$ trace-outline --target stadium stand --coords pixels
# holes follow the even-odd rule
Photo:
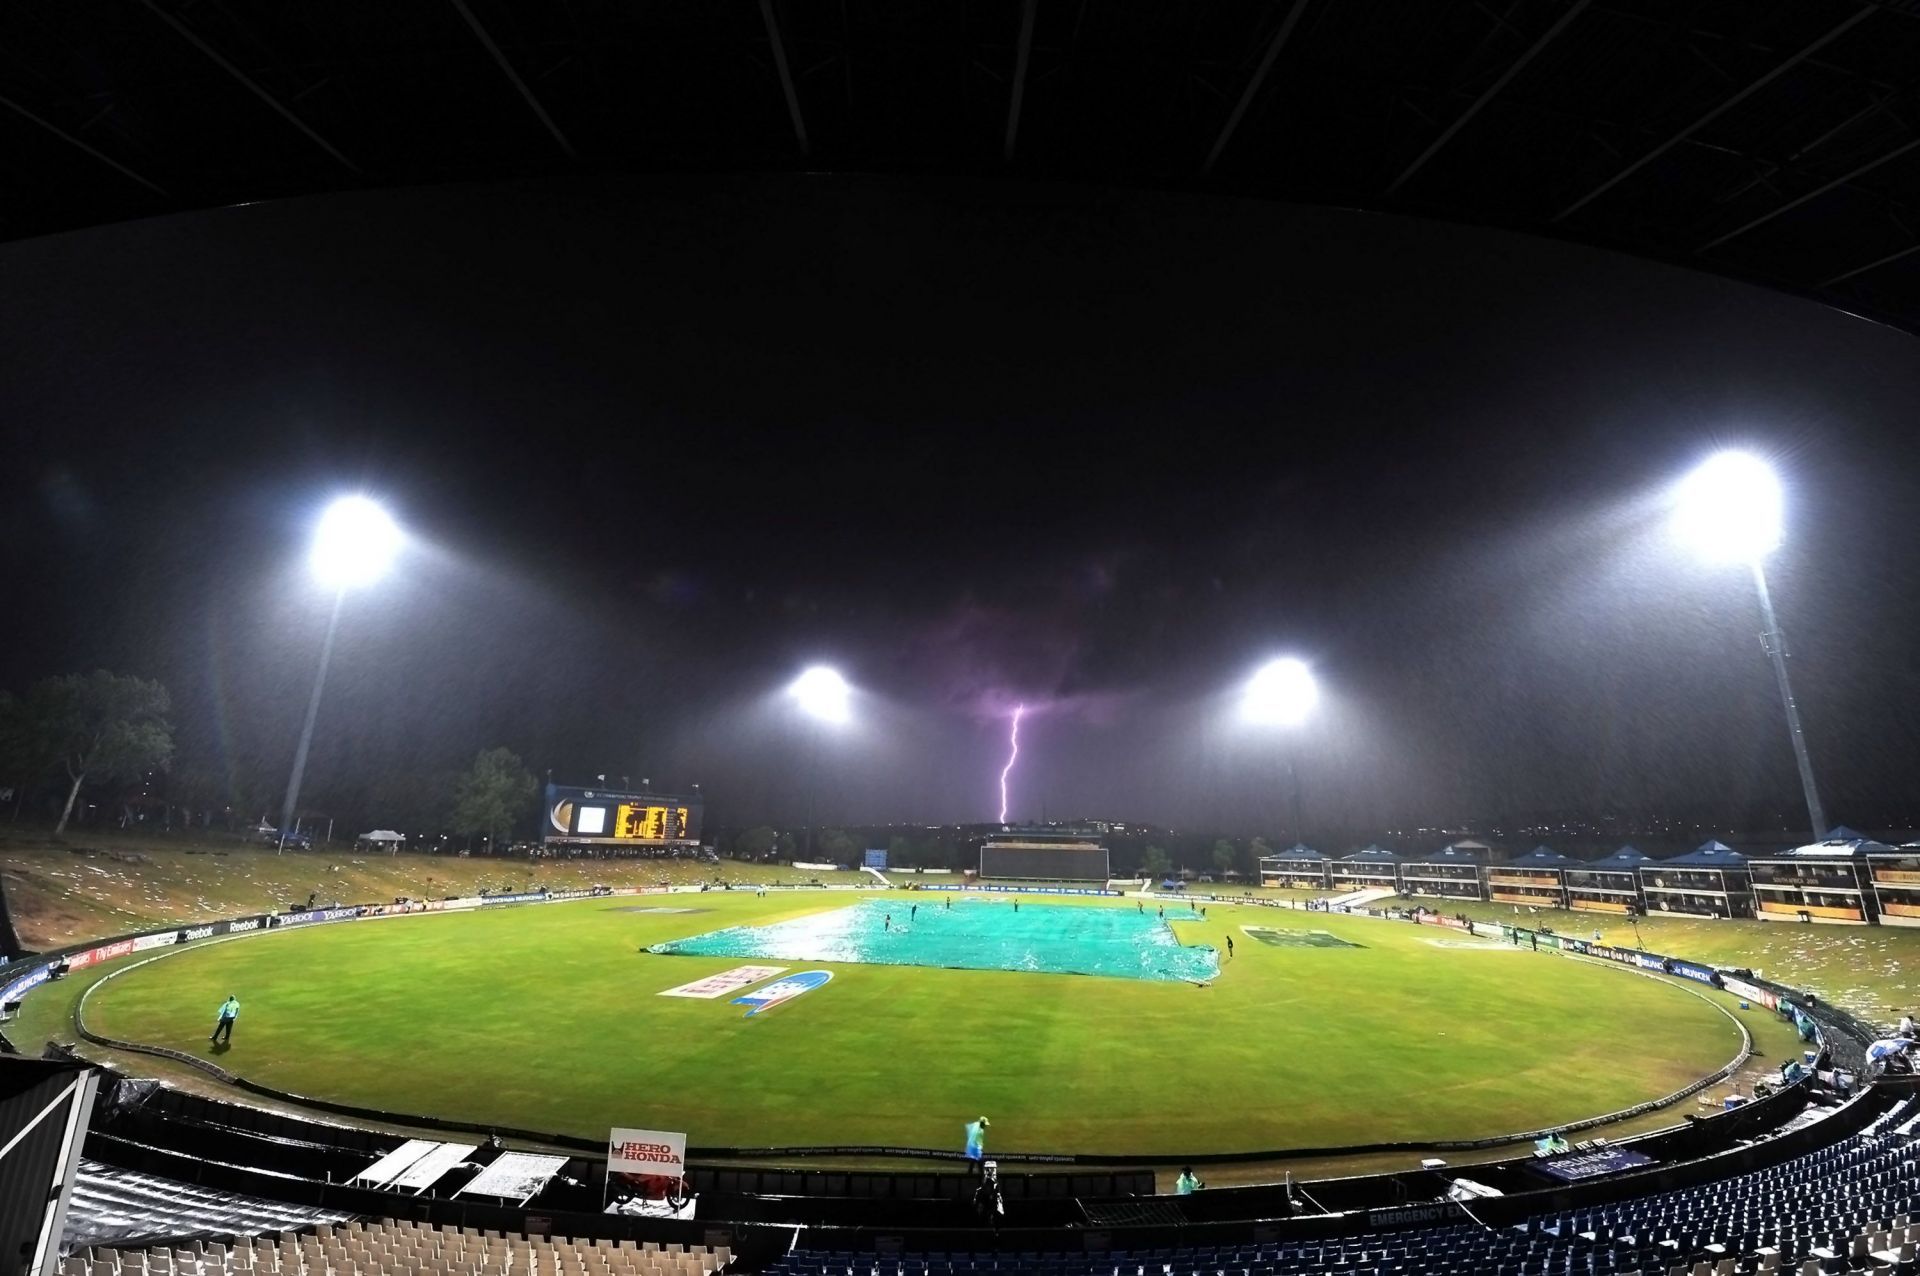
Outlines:
[[[1611,1145],[1604,1139],[1574,1145],[1573,1157],[1625,1151],[1639,1168],[1557,1173],[1553,1153],[1472,1164],[1470,1183],[1435,1158],[1418,1169],[1284,1186],[1275,1182],[1159,1197],[1149,1167],[1051,1168],[1004,1177],[1004,1208],[983,1220],[965,1175],[711,1164],[689,1175],[700,1201],[698,1220],[604,1216],[596,1141],[506,1130],[548,1149],[553,1171],[526,1199],[472,1193],[480,1175],[517,1153],[471,1127],[460,1142],[332,1121],[326,1112],[255,1107],[105,1070],[64,1241],[61,1276],[681,1276],[768,1271],[784,1276],[934,1276],[1035,1272],[1048,1276],[1415,1276],[1718,1276],[1778,1272],[1804,1276],[1920,1271],[1920,1090],[1912,1079],[1863,1069],[1866,1047],[1881,1031],[1811,997],[1742,971],[1700,972],[1761,1007],[1792,1017],[1809,1049],[1781,1064],[1780,1081],[1738,1102]],[[1567,939],[1575,952],[1635,964],[1678,960]],[[393,1181],[370,1169],[403,1160],[410,1144],[451,1153],[419,1156]],[[1466,920],[1425,914],[1417,918],[1469,930]],[[406,1214],[411,1222],[349,1222]]]
[[[197,1240],[180,1247],[159,1245],[148,1248],[99,1248],[70,1254],[63,1263],[62,1276],[502,1276],[706,1276],[724,1269],[732,1259],[729,1249],[521,1235],[467,1228],[444,1228],[401,1220],[323,1224],[308,1232],[285,1231],[259,1237],[235,1236],[228,1242]]]
[[[255,1234],[344,1221],[347,1214],[197,1186],[83,1159],[67,1217],[65,1243],[68,1248],[102,1243],[125,1244],[194,1236]]]
[[[1863,1271],[1920,1272],[1920,1166],[1916,1165],[1920,1102],[1909,1097],[1853,1136],[1770,1168],[1694,1187],[1578,1210],[1539,1215],[1507,1227],[1487,1227],[1469,1219],[1414,1230],[1376,1231],[1265,1245],[1163,1248],[1093,1254],[932,1253],[907,1257],[797,1250],[767,1269],[772,1276],[980,1276],[985,1273],[1034,1272],[1049,1276],[1314,1276],[1350,1272],[1358,1276],[1610,1276],[1727,1276],[1778,1271],[1817,1276]]]

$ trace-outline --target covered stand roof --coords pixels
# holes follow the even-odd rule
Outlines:
[[[1399,857],[1376,844],[1371,845],[1357,852],[1341,858],[1338,862],[1349,863],[1397,863]]]
[[[1411,863],[1426,864],[1478,864],[1484,861],[1485,856],[1483,852],[1472,848],[1477,844],[1452,844],[1428,856],[1418,857],[1409,861]]]
[[[1510,861],[1504,867],[1534,868],[1539,867],[1560,867],[1577,863],[1570,857],[1555,851],[1544,845],[1540,845],[1525,854]]]
[[[1287,848],[1261,857],[1263,862],[1280,861],[1313,862],[1325,862],[1328,858],[1325,854],[1301,843],[1297,843]]]
[[[1862,858],[1869,855],[1895,854],[1895,848],[1885,843],[1859,835],[1850,838],[1832,838],[1819,842],[1802,845],[1784,853],[1784,857],[1814,860],[1845,860]]]
[[[1579,867],[1594,871],[1613,872],[1632,872],[1642,866],[1659,862],[1630,845],[1623,845],[1610,855]]]
[[[1747,857],[1718,840],[1711,840],[1689,852],[1660,862],[1662,866],[1687,867],[1735,868],[1745,867]]]

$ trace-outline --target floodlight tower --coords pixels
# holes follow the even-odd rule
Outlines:
[[[278,834],[278,853],[283,853],[296,808],[320,701],[344,599],[350,589],[372,584],[387,572],[403,541],[401,532],[387,512],[368,497],[355,495],[339,498],[325,509],[315,531],[308,564],[318,582],[334,589],[334,598],[323,642],[319,664],[292,769]]]
[[[1297,728],[1308,719],[1318,702],[1318,687],[1310,667],[1297,657],[1279,657],[1261,666],[1243,688],[1241,698],[1242,720],[1257,727]],[[1303,840],[1300,789],[1293,749],[1284,752],[1289,784],[1293,835],[1296,841]]]
[[[788,687],[788,694],[812,725],[809,738],[809,771],[805,848],[809,861],[813,856],[815,798],[819,783],[820,735],[825,728],[843,726],[851,720],[852,688],[837,670],[825,665],[815,665],[802,672]]]
[[[1682,480],[1675,492],[1673,527],[1675,534],[1705,561],[1716,564],[1743,563],[1751,570],[1763,616],[1762,644],[1770,659],[1779,687],[1814,841],[1826,837],[1827,826],[1788,672],[1786,644],[1775,613],[1763,567],[1764,558],[1783,541],[1783,490],[1777,474],[1764,460],[1745,452],[1723,451],[1708,458]]]

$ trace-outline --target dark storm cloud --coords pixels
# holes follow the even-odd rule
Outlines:
[[[1791,539],[1771,563],[1820,770],[1837,813],[1865,824],[1904,819],[1917,766],[1913,430],[1920,378],[1913,340],[1786,297],[1555,244],[1378,217],[1191,198],[1009,185],[772,179],[695,183],[589,182],[327,198],[130,225],[0,249],[1,406],[11,444],[0,524],[9,597],[0,683],[98,663],[166,678],[177,699],[183,764],[247,777],[254,797],[283,782],[325,615],[299,564],[317,502],[342,486],[376,489],[426,542],[392,581],[349,601],[308,787],[317,802],[377,820],[399,774],[438,773],[499,742],[541,769],[702,781],[723,820],[797,816],[808,781],[803,737],[776,692],[806,660],[833,659],[863,688],[862,723],[821,746],[822,818],[934,820],[987,816],[1012,704],[1035,705],[1018,812],[1115,816],[1253,831],[1284,819],[1276,760],[1293,750],[1311,825],[1370,836],[1397,824],[1546,813],[1693,813],[1718,822],[1790,817],[1798,800],[1748,586],[1683,561],[1661,537],[1658,491],[1714,445],[1746,442],[1779,456],[1792,484]],[[1262,657],[1284,650],[1312,659],[1328,687],[1325,711],[1287,740],[1252,736],[1232,721],[1232,692]]]
[[[1134,689],[1090,685],[1084,646],[1095,622],[1067,601],[1028,610],[963,601],[927,624],[912,640],[909,656],[911,682],[933,692],[933,702],[962,714],[999,719],[1023,704],[1032,714],[1100,721],[1113,721]]]

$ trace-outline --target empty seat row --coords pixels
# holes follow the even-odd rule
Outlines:
[[[99,1247],[72,1254],[65,1261],[61,1276],[709,1276],[726,1268],[733,1258],[728,1248],[506,1234],[467,1228],[441,1228],[409,1221],[381,1220],[322,1225],[305,1232],[283,1231],[271,1236],[236,1237],[230,1242],[197,1241],[185,1247],[157,1246],[142,1250]]]

